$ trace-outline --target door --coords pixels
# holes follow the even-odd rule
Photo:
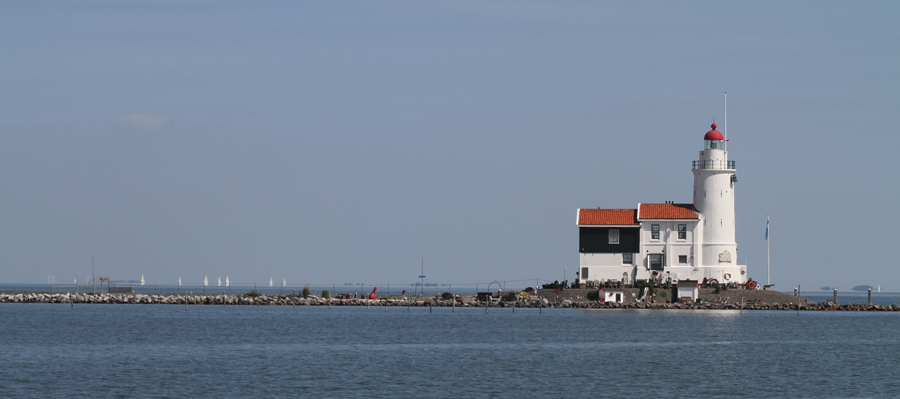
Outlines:
[[[663,271],[663,266],[664,254],[650,254],[650,269],[653,271]]]

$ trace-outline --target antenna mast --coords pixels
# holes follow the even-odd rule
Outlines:
[[[725,92],[725,111],[723,127],[724,142],[725,142],[724,146],[725,148],[724,149],[726,153],[726,160],[727,158],[727,145],[728,141],[727,136],[727,92]]]

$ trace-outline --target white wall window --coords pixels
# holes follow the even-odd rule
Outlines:
[[[687,255],[679,255],[678,260],[679,260],[679,264],[687,264]]]
[[[633,264],[633,254],[629,253],[623,253],[622,256],[623,260],[623,264],[629,264],[627,265]]]
[[[677,225],[678,235],[678,239],[681,240],[685,240],[686,238],[686,224],[679,224]]]
[[[609,244],[619,244],[619,230],[617,229],[610,229],[609,232],[608,241],[609,239]]]
[[[581,270],[580,279],[583,281],[588,279],[589,273],[589,269],[586,267],[582,267]]]
[[[651,227],[651,239],[656,240],[660,239],[660,229],[659,224],[652,224]]]

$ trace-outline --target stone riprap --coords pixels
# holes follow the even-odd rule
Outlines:
[[[700,291],[700,302],[668,303],[658,288],[653,296],[642,301],[637,298],[638,289],[625,288],[625,300],[621,303],[593,301],[585,299],[588,290],[539,290],[540,299],[533,296],[529,299],[512,302],[492,301],[489,307],[498,307],[610,309],[664,309],[791,310],[826,311],[900,311],[900,304],[885,306],[861,304],[851,304],[817,303],[776,291],[742,290],[730,290],[717,293],[704,289]],[[346,299],[272,295],[249,296],[241,294],[192,294],[186,295],[144,294],[0,293],[0,303],[53,303],[76,304],[152,304],[189,305],[231,305],[348,306],[388,306],[449,307],[454,306],[453,301],[432,297],[424,297],[377,299]],[[486,302],[476,300],[475,295],[463,295],[454,305],[458,307],[486,307]]]

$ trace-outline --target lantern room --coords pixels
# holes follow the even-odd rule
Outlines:
[[[707,132],[704,138],[704,149],[708,150],[711,149],[724,149],[724,142],[725,142],[723,134],[717,130],[716,131],[717,126],[714,122],[711,126],[712,130]]]

